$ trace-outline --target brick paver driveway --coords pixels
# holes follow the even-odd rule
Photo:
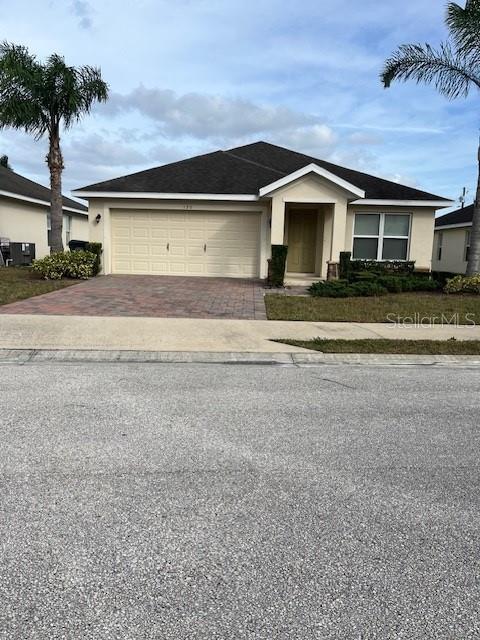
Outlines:
[[[99,277],[64,289],[0,307],[0,313],[18,314],[76,315],[99,316],[131,316],[246,319],[266,319],[263,296],[264,292],[262,281],[227,278],[214,278],[171,276],[130,276],[114,275]]]

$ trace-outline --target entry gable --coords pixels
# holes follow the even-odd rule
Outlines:
[[[319,176],[332,185],[345,191],[352,199],[365,198],[365,192],[352,184],[323,168],[313,163],[312,163],[272,183],[260,188],[259,193],[260,197],[271,195],[274,192],[306,176],[311,175]]]

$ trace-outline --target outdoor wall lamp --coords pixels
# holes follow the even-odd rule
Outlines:
[[[98,224],[100,222],[101,218],[101,214],[99,213],[98,213],[95,218],[96,223]]]

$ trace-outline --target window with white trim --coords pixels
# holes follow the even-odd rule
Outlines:
[[[353,247],[353,259],[376,260],[382,261],[395,260],[407,260],[409,248],[411,219],[410,214],[364,213],[355,213]]]
[[[436,253],[437,261],[441,261],[442,257],[443,241],[443,233],[441,230],[437,235],[437,244]]]
[[[49,212],[47,212],[47,243],[50,248],[51,245],[51,213]]]
[[[65,238],[66,242],[65,243],[67,248],[71,238],[71,227],[72,217],[68,215],[64,215],[63,218],[63,225],[65,229]]]
[[[471,232],[470,230],[466,230],[465,240],[464,261],[468,262],[470,250],[470,244]]]

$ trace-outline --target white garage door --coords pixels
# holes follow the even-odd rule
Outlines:
[[[158,274],[245,277],[259,277],[259,267],[260,217],[258,213],[228,213],[156,211],[124,210],[112,212],[111,222],[112,234],[112,272],[119,274]]]

